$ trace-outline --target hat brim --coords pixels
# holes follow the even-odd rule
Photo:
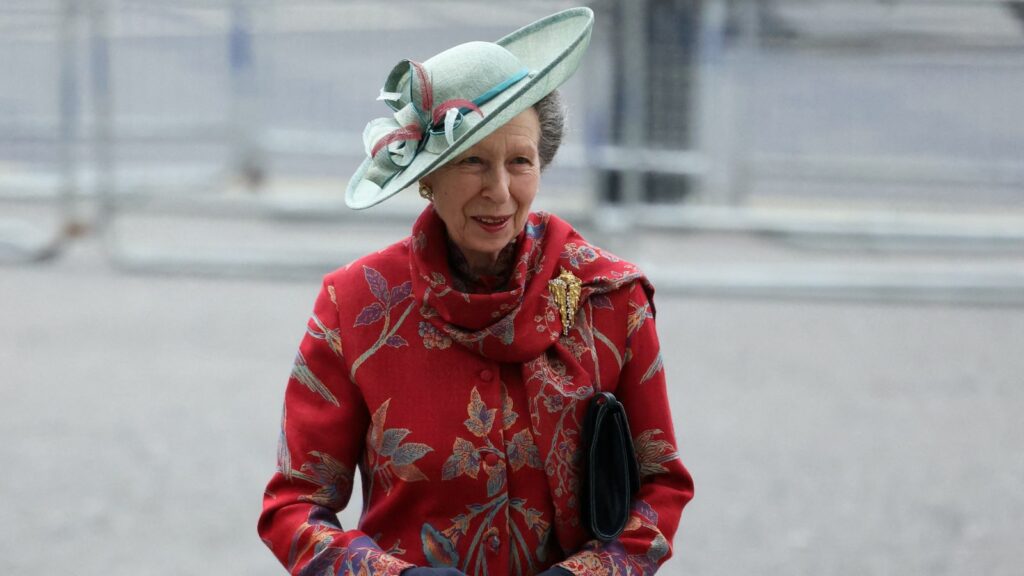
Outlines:
[[[527,76],[481,106],[483,118],[464,133],[450,146],[436,154],[425,149],[419,152],[410,164],[382,187],[365,180],[365,174],[371,163],[369,157],[363,161],[349,182],[346,192],[346,204],[352,209],[364,209],[375,205],[398,193],[460,154],[533,105],[566,81],[576,70],[590,40],[594,15],[588,7],[568,9],[541,19],[506,36],[496,42],[517,57],[530,72]]]

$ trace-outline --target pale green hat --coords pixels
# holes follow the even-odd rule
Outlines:
[[[349,182],[346,192],[346,204],[353,209],[367,208],[379,203],[407,187],[460,154],[550,93],[574,73],[589,43],[593,22],[593,12],[588,8],[572,8],[546,17],[516,31],[495,42],[469,42],[446,50],[421,63],[403,60],[389,74],[379,97],[395,111],[392,117],[375,119],[367,124],[363,136],[367,156]]]

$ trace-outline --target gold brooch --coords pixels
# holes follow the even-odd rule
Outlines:
[[[563,335],[568,335],[577,311],[581,293],[582,281],[563,267],[559,276],[549,281],[549,290],[554,297],[560,313],[563,329]]]

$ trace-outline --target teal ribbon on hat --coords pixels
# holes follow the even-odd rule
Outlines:
[[[412,163],[416,156],[425,146],[431,135],[444,135],[448,146],[455,142],[455,130],[461,125],[465,115],[474,112],[484,116],[480,107],[529,74],[527,69],[521,69],[500,83],[473,99],[449,99],[435,106],[433,102],[433,89],[426,70],[421,63],[409,61],[414,71],[413,80],[420,82],[420,103],[411,102],[396,110],[392,117],[376,118],[368,123],[363,134],[364,145],[371,162],[366,174],[366,178],[382,187]],[[378,100],[389,102],[400,100],[402,93],[388,92],[382,89]]]

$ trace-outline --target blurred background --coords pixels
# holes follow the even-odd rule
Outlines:
[[[1024,2],[984,0],[596,0],[597,24],[584,66],[562,91],[570,110],[568,140],[545,176],[536,206],[567,218],[598,244],[642,265],[658,288],[658,317],[681,453],[696,480],[696,498],[685,512],[665,574],[1019,574],[1024,561],[1019,534],[1024,515]],[[0,574],[283,574],[254,531],[264,486],[273,471],[283,389],[322,274],[405,236],[424,202],[410,190],[367,212],[348,211],[342,201],[346,181],[362,158],[361,127],[390,111],[375,99],[389,69],[402,58],[421,60],[463,40],[493,40],[572,3],[559,1],[125,0],[0,0],[0,434]],[[358,486],[342,524],[357,525]]]

